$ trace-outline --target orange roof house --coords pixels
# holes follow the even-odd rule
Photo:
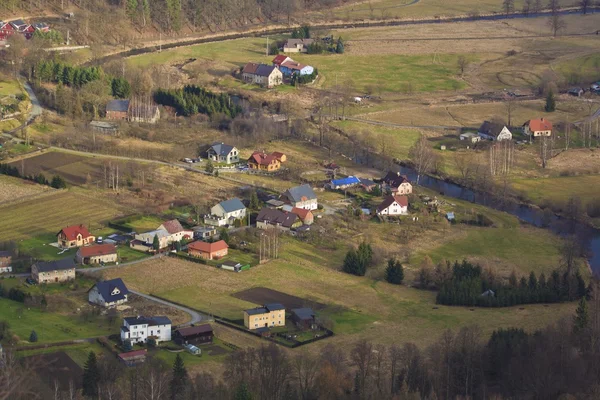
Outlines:
[[[228,254],[228,246],[226,242],[222,240],[213,243],[209,243],[201,241],[197,241],[193,242],[188,245],[188,254],[191,256],[205,259],[210,260],[222,258]]]
[[[294,215],[295,213],[305,225],[311,225],[314,221],[314,216],[312,212],[310,210],[296,207],[293,207],[291,211]]]
[[[523,131],[526,135],[535,137],[544,136],[551,136],[552,132],[553,126],[551,122],[544,118],[534,119],[526,122],[523,126]]]
[[[271,172],[279,170],[281,166],[281,161],[274,154],[267,154],[263,152],[255,151],[248,160],[248,164],[249,168],[259,170]]]
[[[84,225],[73,225],[62,229],[61,231],[57,233],[57,243],[60,248],[67,248],[80,247],[89,244],[93,243],[95,241],[95,237],[91,235],[87,229]]]

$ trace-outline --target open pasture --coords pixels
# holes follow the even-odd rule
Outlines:
[[[0,175],[0,204],[17,201],[38,195],[43,193],[52,192],[53,189],[44,185],[40,185],[30,181],[3,175]]]
[[[325,305],[317,302],[308,300],[294,296],[275,290],[262,287],[256,287],[232,294],[232,296],[258,305],[263,305],[273,303],[278,303],[283,304],[286,308],[288,310],[296,308],[309,307],[315,310],[320,310],[326,307]]]

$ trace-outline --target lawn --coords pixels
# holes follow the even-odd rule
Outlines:
[[[222,362],[231,353],[231,349],[225,346],[222,341],[217,338],[215,338],[212,345],[209,346],[205,345],[198,346],[202,352],[200,356],[193,355],[186,351],[178,353],[174,353],[163,349],[152,353],[153,356],[166,362],[169,366],[173,365],[177,354],[179,354],[183,360],[186,366],[192,366],[206,363],[212,361]],[[219,348],[223,350],[225,354],[214,355],[210,355],[209,347]]]
[[[21,88],[18,82],[14,79],[9,78],[4,75],[0,75],[0,98],[5,96],[21,94],[22,92]]]
[[[70,189],[45,197],[43,202],[36,200],[30,200],[4,206],[0,206],[0,218],[3,228],[0,232],[0,241],[7,240],[13,240],[17,241],[29,238],[43,236],[49,239],[51,234],[56,234],[62,227],[78,224],[85,224],[93,235],[109,221],[122,213],[117,205],[109,203],[101,197],[74,189]]]
[[[411,341],[423,346],[437,340],[437,335],[447,328],[453,329],[472,324],[482,326],[485,334],[490,334],[492,330],[502,327],[518,326],[532,331],[573,312],[574,304],[562,304],[549,307],[534,305],[518,308],[469,310],[461,307],[444,307],[435,305],[435,293],[402,286],[395,286],[365,278],[348,275],[338,271],[344,256],[345,248],[335,251],[322,250],[293,240],[285,241],[280,258],[239,274],[234,274],[207,266],[172,258],[152,260],[123,268],[118,271],[106,271],[107,278],[121,276],[130,288],[149,293],[154,293],[196,308],[233,319],[241,319],[243,309],[254,307],[254,304],[234,298],[231,294],[253,287],[267,287],[300,297],[318,301],[328,305],[322,314],[330,319],[337,335],[323,342],[349,346],[352,342],[361,338],[384,343],[399,343]],[[161,272],[166,269],[172,272],[166,276]],[[320,348],[320,344],[313,344],[309,348]]]
[[[127,227],[132,231],[137,232],[145,232],[155,230],[165,221],[161,218],[153,215],[147,216],[139,216],[139,217],[127,222],[121,223],[118,221],[112,221]]]
[[[233,261],[241,263],[243,265],[249,264],[250,266],[254,266],[258,264],[258,257],[255,253],[245,252],[237,249],[233,249],[229,248],[228,251],[228,255],[218,260],[214,260],[208,261],[209,266],[210,265],[216,266],[221,264],[225,261]],[[240,272],[242,273],[246,271]]]
[[[558,63],[555,68],[564,76],[569,80],[576,80],[572,83],[578,83],[579,80],[586,84],[600,80],[600,56],[599,52],[594,54],[588,55],[563,61]]]
[[[64,315],[55,313],[45,312],[39,310],[11,300],[0,298],[0,320],[9,321],[11,331],[15,334],[22,340],[27,341],[32,330],[36,331],[39,343],[46,343],[99,336],[114,333],[119,327],[109,325],[102,317],[85,322],[73,314],[69,315]]]
[[[570,197],[574,196],[579,197],[584,205],[598,198],[598,189],[600,182],[600,175],[581,175],[579,176],[561,177],[530,179],[514,179],[512,182],[512,187],[523,195],[527,200],[537,204],[551,203],[560,206],[566,204]]]
[[[77,248],[73,248],[63,252],[63,250],[50,245],[50,243],[56,243],[57,239],[55,234],[50,233],[23,240],[19,242],[19,250],[21,254],[25,254],[36,259],[48,261],[62,259],[68,257],[74,257],[77,251]],[[58,227],[57,231],[61,229]]]
[[[91,351],[95,352],[97,356],[104,355],[109,355],[110,353],[98,343],[94,342],[95,343],[82,343],[56,347],[52,347],[32,350],[18,351],[18,357],[26,357],[34,355],[50,354],[63,351],[71,357],[79,366],[83,368]]]
[[[121,263],[136,261],[150,256],[150,254],[142,252],[132,249],[127,245],[121,245],[117,247],[117,252],[119,259]]]

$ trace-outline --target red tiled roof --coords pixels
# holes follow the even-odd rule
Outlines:
[[[288,60],[281,64],[281,66],[283,66],[292,70],[297,70],[299,71],[305,67],[305,65],[299,63],[292,60]]]
[[[383,201],[377,208],[378,211],[382,211],[386,209],[395,202],[397,202],[400,206],[405,207],[409,206],[408,205],[408,198],[405,196],[398,196],[388,195]]]
[[[310,210],[294,207],[293,207],[291,211],[293,213],[297,215],[303,220],[307,217],[310,212]]]
[[[107,244],[99,244],[90,246],[82,247],[79,250],[82,257],[89,257],[105,255],[112,254],[116,253],[116,249],[115,245],[106,243]]]
[[[255,74],[260,64],[249,62],[249,64],[248,62],[244,68],[243,67],[242,73]]]
[[[289,56],[281,55],[277,55],[272,61],[273,64],[279,65],[285,61],[288,57]]]
[[[542,118],[540,119],[535,119],[531,120],[528,122],[530,130],[535,132],[536,131],[545,131],[552,130],[552,123],[546,119]]]
[[[255,151],[251,156],[248,161],[253,162],[260,165],[268,165],[274,163],[277,159],[273,154],[267,155],[266,153],[262,153],[257,151]]]
[[[181,224],[177,219],[173,219],[165,222],[162,224],[165,229],[170,234],[178,233],[183,231],[184,230]]]
[[[270,154],[276,158],[281,161],[281,158],[285,156],[285,154],[280,152],[273,152]]]
[[[82,237],[85,238],[92,236],[84,225],[73,225],[62,229],[61,232],[66,236],[67,240],[76,240],[79,233]]]
[[[216,242],[212,243],[203,242],[201,241],[197,241],[193,242],[188,245],[188,249],[190,249],[206,253],[211,253],[229,248],[226,242],[222,240]]]

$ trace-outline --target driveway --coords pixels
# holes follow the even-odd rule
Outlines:
[[[33,120],[42,114],[42,108],[40,103],[29,83],[25,81],[24,87],[28,94],[32,105],[32,109],[27,121],[26,124],[30,124]]]
[[[191,320],[188,323],[179,325],[180,326],[185,326],[198,323],[204,321],[208,321],[212,319],[208,316],[200,313],[196,311],[186,307],[172,303],[168,301],[157,298],[153,296],[136,291],[130,289],[129,291],[132,293],[149,300],[164,305],[180,310],[187,313],[191,316]]]

